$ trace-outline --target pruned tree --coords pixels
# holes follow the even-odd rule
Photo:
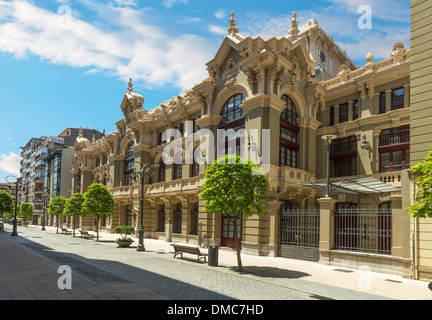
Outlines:
[[[417,201],[409,207],[410,211],[409,214],[414,217],[427,218],[432,218],[432,151],[429,152],[424,161],[415,165],[411,170],[417,176],[415,181],[418,185]]]
[[[78,218],[83,215],[83,210],[82,203],[83,205],[85,199],[83,195],[80,193],[75,193],[71,198],[67,199],[67,200],[64,211],[64,215],[71,216],[73,219],[73,236],[75,237],[76,222],[77,218]]]
[[[243,269],[241,258],[241,248],[239,244],[238,227],[238,220],[256,215],[260,216],[266,212],[265,206],[262,201],[265,195],[269,190],[269,185],[270,179],[264,173],[260,167],[249,160],[248,161],[242,160],[239,156],[227,155],[214,162],[207,170],[205,176],[205,181],[202,187],[203,190],[200,195],[206,202],[204,209],[208,214],[222,214],[229,217],[234,227],[234,237],[237,253],[238,271],[242,273]]]
[[[84,215],[89,215],[96,216],[97,220],[97,241],[99,241],[99,230],[100,218],[104,216],[109,217],[114,215],[115,202],[114,198],[110,192],[105,185],[98,183],[94,183],[88,187],[88,191],[84,195],[85,199],[82,206],[83,208]]]
[[[58,231],[60,220],[60,216],[63,215],[65,206],[67,201],[64,197],[60,196],[57,196],[51,200],[48,206],[48,214],[52,215],[57,217],[57,222],[56,224],[57,228],[56,233],[58,233]]]
[[[30,203],[25,202],[20,205],[19,213],[20,217],[25,218],[30,218],[34,216],[34,209],[32,204]]]
[[[10,194],[3,190],[0,190],[0,215],[2,215],[7,217],[11,217],[14,215],[15,205],[14,207],[14,202]]]

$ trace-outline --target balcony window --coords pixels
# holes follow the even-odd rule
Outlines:
[[[296,106],[291,98],[284,94],[281,99],[285,101],[286,107],[281,113],[280,122],[280,166],[287,166],[295,168],[299,167],[298,166],[298,153],[300,146],[298,143],[298,134],[300,129],[297,125],[297,119],[298,115]]]
[[[348,120],[348,104],[342,104],[344,105],[340,105],[339,110],[339,123],[347,122]]]
[[[379,114],[383,114],[386,113],[386,93],[384,92],[380,94],[380,99],[379,110]]]
[[[404,88],[399,88],[392,91],[392,101],[391,110],[395,110],[399,109],[404,108]]]
[[[332,177],[340,177],[356,175],[358,174],[357,151],[357,141],[356,136],[352,136],[344,138],[338,139],[333,141],[330,147],[330,172]]]
[[[352,118],[353,120],[357,120],[359,116],[359,101],[357,100],[358,101],[354,101],[353,107],[353,111]]]
[[[410,154],[409,150],[410,146],[409,140],[410,134],[410,130],[409,126],[403,126],[401,127],[388,129],[381,132],[379,140],[380,142],[379,146],[380,164],[380,172],[392,172],[404,170],[410,168]]]

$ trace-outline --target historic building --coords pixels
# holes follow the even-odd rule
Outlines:
[[[432,118],[432,109],[429,104],[432,99],[431,81],[432,59],[430,54],[431,42],[430,31],[432,28],[432,23],[429,18],[432,14],[432,2],[424,0],[412,0],[411,5],[411,80],[410,137],[411,152],[410,159],[411,167],[423,161],[430,149],[432,151],[432,132],[431,128]],[[414,218],[411,221],[411,232],[410,237],[411,241],[413,278],[432,280],[432,219]],[[412,175],[405,175],[403,182],[403,206],[407,207],[415,202],[417,188],[414,182],[415,177]]]
[[[271,190],[265,200],[269,213],[244,220],[239,230],[243,251],[252,254],[293,257],[349,267],[367,265],[374,270],[410,276],[410,219],[402,204],[400,187],[402,176],[410,166],[410,52],[401,43],[395,44],[389,58],[375,63],[372,52],[366,57],[364,66],[358,68],[313,18],[299,28],[295,13],[287,35],[266,40],[241,36],[233,13],[229,23],[229,29],[213,59],[206,64],[210,76],[197,85],[149,110],[143,109],[144,97],[134,92],[132,79],[120,105],[123,116],[116,124],[118,130],[100,139],[91,141],[80,135],[74,145],[76,154],[72,156],[73,192],[84,192],[92,182],[106,183],[117,203],[114,218],[102,222],[104,229],[110,230],[119,225],[139,225],[141,184],[136,174],[143,164],[151,163],[155,169],[155,174],[147,177],[145,183],[144,228],[146,237],[170,241],[204,245],[233,246],[234,231],[230,220],[220,215],[209,215],[203,210],[204,204],[199,195],[206,167],[219,156],[227,152],[259,159],[271,179]],[[94,228],[94,218],[82,218],[81,228]],[[331,179],[326,184],[327,162]]]

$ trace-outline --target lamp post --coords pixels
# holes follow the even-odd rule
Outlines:
[[[337,137],[336,135],[328,134],[321,137],[323,140],[327,141],[327,154],[326,173],[326,198],[328,198],[330,193],[330,181],[329,183],[330,177],[330,149],[331,141]]]
[[[133,162],[140,164],[141,168],[140,172],[139,170],[139,174],[141,181],[141,188],[140,209],[140,216],[139,237],[139,243],[137,246],[137,251],[145,251],[144,242],[144,232],[143,223],[144,201],[144,192],[145,176],[148,175],[149,177],[155,174],[155,168],[150,164],[146,164],[142,165],[140,162],[136,161]]]
[[[15,183],[15,212],[13,224],[13,230],[11,236],[18,236],[17,229],[17,215],[18,197],[18,192],[19,186],[21,182],[21,178],[17,178],[14,176],[8,176],[7,175],[6,180],[9,184],[11,184]],[[8,181],[13,178],[14,180],[15,178],[15,182]],[[13,190],[12,189],[9,185],[9,189]]]
[[[45,231],[46,230],[45,227],[45,222],[46,206],[46,200],[49,194],[45,192],[44,192],[42,196],[43,198],[43,209],[42,222],[42,226],[41,231]]]

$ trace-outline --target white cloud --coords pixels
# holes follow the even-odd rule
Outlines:
[[[0,154],[0,170],[2,170],[6,172],[7,173],[13,174],[19,176],[20,174],[20,161],[21,159],[19,155],[12,152],[10,152],[9,155],[4,154]]]
[[[394,6],[390,9],[391,5],[390,0],[375,1],[367,0],[331,0],[331,5],[318,8],[314,11],[310,10],[297,10],[297,16],[300,26],[305,24],[310,19],[317,19],[318,23],[328,35],[333,37],[335,41],[354,61],[358,60],[360,65],[366,63],[364,59],[368,53],[372,52],[377,61],[389,57],[395,43],[402,42],[408,49],[410,45],[409,5],[407,10],[399,12],[405,4],[394,0]],[[259,36],[266,40],[273,37],[286,36],[290,28],[292,13],[271,16],[261,12],[253,12],[249,11],[244,20],[249,22],[241,28],[242,34],[254,37]],[[363,13],[359,13],[357,8],[361,5],[371,5],[373,26],[371,30],[360,30],[357,22]],[[387,12],[394,12],[394,16],[385,13],[384,8],[388,8]]]
[[[219,19],[224,19],[226,15],[225,11],[222,9],[220,9],[214,12],[214,16]]]
[[[161,3],[165,6],[168,7],[168,8],[173,6],[175,4],[187,4],[188,2],[188,0],[165,0]]]
[[[225,35],[227,34],[227,30],[226,29],[219,26],[213,25],[209,25],[208,30],[208,31],[212,33],[221,35]]]
[[[207,61],[212,58],[212,47],[205,38],[184,34],[173,36],[168,34],[160,27],[150,25],[145,22],[147,13],[145,9],[139,10],[129,7],[118,7],[111,4],[103,5],[99,3],[87,2],[91,9],[97,11],[98,17],[97,27],[86,22],[72,17],[70,23],[70,28],[61,28],[62,24],[58,14],[38,7],[25,1],[19,1],[9,2],[0,0],[0,51],[12,53],[17,57],[23,58],[34,55],[55,64],[63,64],[75,67],[89,67],[88,75],[97,71],[127,79],[133,75],[135,81],[144,80],[148,86],[173,84],[185,89],[202,80],[208,76],[204,66]],[[133,3],[126,0],[121,3]]]

